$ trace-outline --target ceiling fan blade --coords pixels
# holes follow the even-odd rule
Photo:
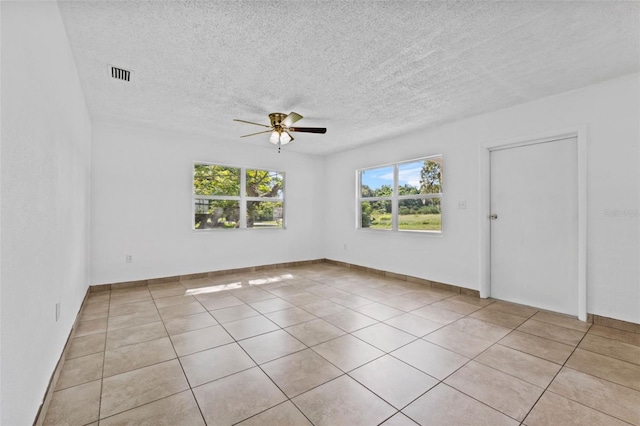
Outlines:
[[[239,136],[242,137],[246,137],[260,134],[267,133],[271,132],[271,130],[266,130],[268,131],[263,131],[255,133]]]
[[[272,126],[252,122],[238,119],[233,119],[233,121],[242,122],[244,123],[256,125],[264,127],[271,128]]]
[[[306,127],[298,127],[292,128],[294,127],[289,127],[288,130],[294,132],[300,132],[315,133],[322,134],[326,133],[327,129],[326,128]]]
[[[289,115],[282,120],[281,125],[288,127],[292,125],[296,122],[303,118],[302,116],[292,111]]]

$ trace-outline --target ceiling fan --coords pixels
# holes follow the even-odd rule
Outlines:
[[[271,126],[258,123],[238,119],[234,119],[234,121],[256,125],[269,128],[267,130],[241,136],[242,137],[246,137],[266,133],[271,133],[269,141],[278,146],[278,152],[280,152],[281,145],[285,145],[294,140],[290,133],[291,132],[296,132],[317,133],[322,134],[326,133],[327,128],[307,127],[292,127],[293,124],[303,118],[299,113],[292,112],[288,115],[281,113],[273,113],[269,114]]]

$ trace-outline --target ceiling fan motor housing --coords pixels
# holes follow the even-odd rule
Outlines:
[[[269,116],[272,127],[281,126],[281,122],[286,118],[288,114],[278,113],[270,113]]]

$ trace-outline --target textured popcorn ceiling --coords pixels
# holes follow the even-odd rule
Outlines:
[[[208,135],[213,141],[268,145],[268,134],[241,139],[240,135],[262,130],[258,127],[231,121],[236,118],[268,124],[268,113],[296,111],[305,117],[297,125],[328,127],[327,135],[297,133],[287,150],[321,155],[380,140],[390,140],[395,135],[538,99],[621,76],[640,72],[640,2],[480,2],[224,1],[59,1],[59,5],[92,117],[123,120],[150,126]],[[111,79],[109,64],[134,71],[130,83]]]

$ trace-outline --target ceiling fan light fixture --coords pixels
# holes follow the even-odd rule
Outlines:
[[[284,131],[273,131],[270,136],[269,141],[271,143],[275,145],[285,145],[294,140],[289,133],[288,133]]]

